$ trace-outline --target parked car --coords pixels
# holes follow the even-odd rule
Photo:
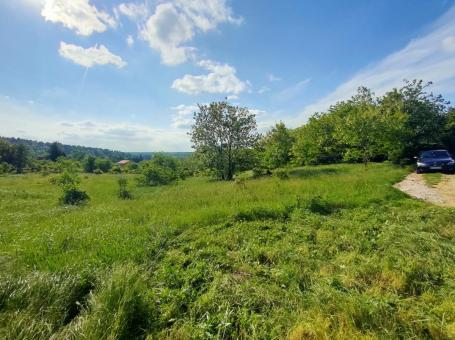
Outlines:
[[[453,158],[447,150],[441,150],[435,150],[423,151],[417,159],[417,173],[420,173],[433,171],[437,171],[455,173],[455,162]]]

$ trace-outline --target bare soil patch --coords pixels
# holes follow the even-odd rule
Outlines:
[[[443,175],[443,180],[435,187],[429,187],[425,182],[424,178],[419,174],[413,173],[409,175],[402,181],[394,185],[394,187],[417,199],[423,200],[437,205],[449,207],[455,207],[455,176],[451,175]]]

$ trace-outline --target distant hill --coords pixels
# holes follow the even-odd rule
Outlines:
[[[153,155],[158,153],[156,152],[130,152],[129,154],[133,156],[134,157],[141,157],[145,160],[153,158]],[[186,158],[192,155],[192,152],[162,152],[162,153],[176,158],[180,158],[181,159]]]
[[[109,158],[113,161],[117,161],[123,159],[131,159],[137,161],[144,159],[151,159],[155,153],[151,152],[131,152],[131,153],[99,148],[80,146],[74,145],[60,144],[63,150],[68,157],[76,159],[82,159],[87,155],[91,155],[95,157]],[[23,144],[28,147],[34,157],[38,158],[42,158],[46,157],[51,143],[11,137],[0,137],[0,138],[12,144]],[[184,158],[188,157],[193,153],[189,152],[165,152],[165,154],[178,158]]]

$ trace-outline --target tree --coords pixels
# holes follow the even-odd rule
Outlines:
[[[200,156],[206,167],[214,170],[219,178],[225,180],[231,180],[235,172],[241,165],[241,152],[245,149],[252,148],[257,143],[259,136],[256,130],[256,124],[255,115],[250,113],[247,108],[243,108],[236,106],[232,106],[224,101],[222,102],[214,102],[208,105],[199,105],[199,111],[194,114],[194,122],[190,134],[193,147]]]
[[[95,161],[95,169],[99,169],[100,170],[104,173],[109,172],[112,167],[112,163],[109,159],[105,158],[97,158]]]
[[[65,154],[61,146],[62,145],[57,142],[54,142],[50,144],[48,152],[48,158],[53,161],[55,162],[59,157],[64,157],[65,155]]]
[[[443,143],[441,131],[443,131],[447,120],[448,110],[448,103],[443,99],[441,95],[434,96],[433,93],[428,93],[424,90],[433,83],[424,83],[420,80],[414,80],[405,82],[407,83],[399,90],[403,103],[403,112],[407,115],[406,124],[406,128],[409,133],[405,139],[405,146],[402,158],[413,159],[411,158],[419,153],[422,149],[429,148],[441,147]]]
[[[293,142],[293,138],[283,122],[280,122],[275,125],[264,137],[261,141],[262,153],[262,161],[265,166],[272,169],[276,168],[281,167],[289,163],[291,159],[291,150]]]
[[[380,148],[380,142],[379,134],[381,129],[379,116],[376,108],[376,104],[371,91],[364,87],[360,87],[357,94],[350,100],[346,103],[340,103],[336,105],[343,108],[341,110],[347,110],[347,114],[341,116],[336,127],[336,134],[340,141],[346,145],[343,156],[346,161],[361,161],[366,165],[373,156],[377,155]],[[331,110],[339,109],[336,107]]]
[[[451,108],[448,113],[447,120],[445,128],[444,141],[444,146],[445,144],[452,154],[455,153],[455,108]]]
[[[93,173],[93,172],[95,169],[95,161],[96,161],[95,157],[89,155],[85,158],[84,165],[84,171],[88,173]]]
[[[13,165],[15,166],[17,173],[22,173],[23,170],[26,166],[28,162],[28,150],[26,146],[22,144],[20,144],[14,147],[14,156]]]
[[[173,157],[167,156],[163,154],[155,154],[152,160],[143,162],[141,163],[140,168],[142,176],[139,178],[139,182],[144,185],[153,186],[163,185],[171,183],[184,176],[180,168],[179,161]]]
[[[340,143],[335,137],[334,133],[336,126],[334,116],[333,114],[316,113],[309,119],[308,123],[303,126],[298,128],[293,131],[294,141],[291,152],[295,163],[299,165],[306,165],[325,164],[338,162],[342,160],[342,151]]]

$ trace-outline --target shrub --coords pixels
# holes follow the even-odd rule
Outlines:
[[[289,177],[289,171],[286,169],[277,169],[274,173],[276,177],[282,180],[290,178]]]
[[[119,165],[114,165],[110,171],[111,173],[115,174],[119,174],[123,171],[122,170]]]
[[[97,175],[103,174],[103,171],[100,169],[96,169],[92,172]]]
[[[123,177],[120,177],[118,180],[119,189],[118,194],[119,198],[124,199],[132,199],[132,195],[131,194],[128,190],[128,186],[127,188],[128,183],[127,178]]]
[[[263,176],[267,176],[271,174],[271,172],[268,168],[257,166],[259,167],[254,167],[252,170],[252,177],[254,178],[258,178]]]
[[[12,173],[15,170],[13,166],[5,162],[1,162],[3,163],[0,163],[0,174]]]
[[[85,191],[79,189],[78,185],[80,181],[79,177],[76,174],[65,171],[58,178],[54,179],[54,182],[59,185],[62,189],[63,193],[59,200],[61,204],[68,205],[80,205],[86,203],[89,199],[89,197]]]
[[[140,183],[151,186],[155,186],[168,184],[172,182],[177,179],[176,173],[172,171],[172,169],[162,166],[155,164],[150,164],[142,170],[142,176],[140,179]]]
[[[334,210],[334,208],[332,204],[331,204],[320,196],[315,196],[310,199],[310,200],[306,202],[305,207],[308,210],[314,213],[320,214],[323,215],[327,215],[331,214]]]

